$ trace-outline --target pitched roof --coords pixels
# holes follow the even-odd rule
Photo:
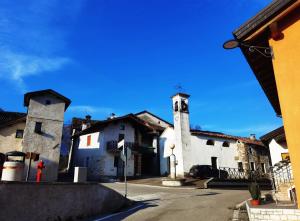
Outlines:
[[[80,132],[75,134],[74,136],[79,136],[92,133],[97,132],[109,124],[114,122],[123,121],[129,121],[136,125],[142,126],[145,129],[149,131],[156,131],[156,129],[157,129],[155,125],[152,125],[147,122],[142,120],[133,114],[132,113],[130,114],[119,117],[117,117],[101,121],[100,121],[96,123],[90,127]]]
[[[56,97],[64,101],[65,103],[65,110],[67,109],[71,102],[71,100],[55,91],[51,89],[47,89],[45,90],[35,91],[33,92],[29,92],[24,95],[24,106],[28,107],[30,99],[33,97],[47,94],[51,94],[51,95]]]
[[[191,96],[185,93],[177,93],[174,95],[170,97],[172,98],[178,95],[182,97],[188,98]]]
[[[143,111],[139,112],[135,114],[138,118],[140,116],[138,115],[148,114],[156,118],[161,121],[162,121],[170,126],[174,125],[169,122],[150,112],[146,110]],[[144,118],[143,120],[145,121]]]
[[[0,127],[4,127],[15,123],[24,120],[25,122],[27,113],[16,112],[12,112],[0,111]]]
[[[280,127],[260,137],[260,139],[264,142],[268,143],[273,139],[282,141],[285,140],[285,131],[283,126]]]
[[[217,138],[229,139],[237,141],[238,140],[243,142],[243,143],[255,145],[260,146],[264,146],[264,145],[260,140],[247,138],[248,137],[244,137],[229,135],[219,132],[206,131],[198,130],[191,130],[191,134],[194,135],[200,135]]]
[[[87,120],[84,118],[79,118],[73,117],[72,120],[72,129],[81,130],[82,126],[82,123],[86,123]],[[98,120],[90,120],[91,125],[93,125],[97,123],[98,122],[100,121]]]
[[[234,36],[238,39],[240,40],[244,40],[274,18],[283,11],[298,1],[296,0],[275,0],[250,19],[237,29],[233,32]]]
[[[265,26],[275,19],[278,19],[278,16],[294,6],[295,3],[300,3],[296,0],[274,0],[274,1],[245,23],[233,32],[233,35],[237,41],[242,42],[248,45],[258,46],[263,47],[270,47],[269,42],[269,37],[270,33],[269,28]],[[272,61],[270,57],[266,57],[259,53],[250,52],[248,47],[244,45],[240,45],[240,48],[250,66],[272,106],[277,115],[281,116],[281,110],[278,95],[274,73]],[[300,13],[294,10],[293,14],[294,13]]]

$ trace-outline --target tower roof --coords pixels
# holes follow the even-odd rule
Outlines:
[[[24,106],[28,107],[30,99],[34,97],[43,95],[48,94],[49,94],[62,100],[65,102],[65,110],[67,109],[71,102],[71,100],[55,91],[51,89],[47,89],[45,90],[35,91],[26,93],[24,96]]]
[[[180,96],[185,98],[189,98],[191,96],[185,93],[179,93],[181,92],[177,93],[174,95],[170,97],[172,98],[176,96]]]

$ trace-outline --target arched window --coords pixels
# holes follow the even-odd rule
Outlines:
[[[225,141],[224,141],[222,145],[224,147],[229,147],[230,146],[229,142]]]
[[[187,101],[182,100],[181,103],[181,110],[184,112],[188,112],[188,106],[186,102]]]
[[[174,105],[174,111],[178,111],[178,101],[176,101]]]
[[[207,139],[206,145],[214,146],[215,143],[214,140],[209,139],[208,141]]]

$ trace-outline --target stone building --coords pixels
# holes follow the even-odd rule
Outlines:
[[[236,169],[241,172],[244,171],[255,171],[259,170],[263,173],[266,173],[270,165],[269,160],[269,154],[268,150],[261,141],[257,140],[254,135],[253,135],[248,138],[229,135],[217,132],[197,130],[190,130],[189,113],[189,95],[181,93],[172,96],[173,108],[174,126],[167,127],[160,137],[160,164],[161,174],[169,174],[169,158],[172,152],[170,147],[175,144],[174,152],[177,161],[176,172],[178,176],[184,177],[193,165],[210,165],[215,168],[232,169]]]
[[[0,152],[4,153],[15,150],[25,152],[34,152],[40,154],[40,160],[44,160],[46,168],[45,167],[43,174],[43,181],[55,181],[57,178],[58,166],[60,153],[60,149],[64,119],[64,113],[70,104],[70,100],[62,95],[50,89],[44,90],[26,93],[24,96],[24,106],[27,107],[27,114],[23,113],[0,112],[1,119],[0,124]],[[30,180],[34,180],[36,172],[36,165],[32,164]],[[26,165],[25,172],[27,169]]]
[[[16,150],[17,151],[21,151],[22,149],[22,145],[23,135],[26,123],[26,113],[12,112],[0,111],[0,152],[3,153]]]

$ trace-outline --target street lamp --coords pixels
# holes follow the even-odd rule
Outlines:
[[[174,147],[175,149],[175,144],[171,144],[173,145],[170,145],[170,150],[171,148],[172,154],[170,156],[170,173],[171,179],[176,179],[176,157],[174,153],[173,154]]]
[[[240,42],[236,40],[232,39],[233,40],[229,40],[224,43],[223,46],[224,49],[235,49],[235,48],[243,46],[248,48],[249,52],[257,52],[264,56],[265,57],[269,58],[273,58],[273,51],[271,47],[256,46],[245,44],[244,42]]]

